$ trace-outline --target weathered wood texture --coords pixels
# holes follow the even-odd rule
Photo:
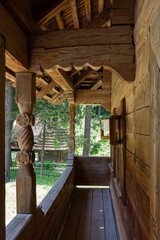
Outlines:
[[[110,161],[110,158],[104,157],[75,157],[75,165],[76,183],[78,185],[97,185],[104,186],[109,185],[109,167],[108,165]]]
[[[136,56],[136,75],[135,82],[130,84],[123,82],[113,74],[112,83],[111,111],[119,105],[120,100],[124,97],[126,98],[126,197],[126,208],[129,213],[138,236],[136,239],[158,239],[159,235],[159,225],[154,223],[160,223],[159,208],[159,195],[157,192],[159,181],[159,149],[158,145],[159,143],[158,122],[157,113],[158,115],[159,93],[158,81],[159,77],[159,50],[158,46],[159,42],[159,28],[158,30],[159,18],[158,14],[160,7],[160,2],[144,0],[143,2],[137,1],[136,8],[136,19],[134,33]],[[152,45],[152,51],[150,50]]]
[[[21,151],[17,153],[16,160],[20,165],[16,179],[16,189],[17,213],[26,214],[30,214],[35,213],[36,209],[36,177],[33,168],[33,164],[35,159],[34,152],[32,152],[32,148],[34,143],[34,139],[33,132],[31,126],[34,125],[34,117],[32,114],[33,108],[35,104],[36,100],[36,83],[35,74],[28,72],[20,72],[16,74],[16,101],[18,105],[20,112],[16,120],[17,124],[20,128],[18,135],[18,144]]]
[[[14,71],[21,71],[28,67],[28,42],[27,38],[24,33],[9,13],[3,6],[0,2],[0,20],[1,24],[0,29],[0,33],[5,39],[6,60],[6,66]]]
[[[111,102],[111,98],[110,94],[111,90],[109,88],[107,89],[101,89],[83,90],[78,90],[76,91],[76,95],[75,104],[78,105],[90,105],[88,104],[97,105],[105,105],[108,111],[109,109],[110,111]]]
[[[51,32],[31,38],[31,53],[30,70],[35,72],[39,71],[39,64],[45,69],[50,71],[57,67],[62,68],[68,71],[71,70],[73,65],[78,69],[83,69],[85,65],[92,66],[92,68],[97,69],[104,65],[116,72],[118,72],[125,80],[130,81],[134,80],[135,67],[134,60],[134,48],[131,37],[132,31],[129,26],[124,26],[116,27],[109,28],[85,29],[71,30],[65,30],[57,32]]]
[[[79,189],[75,189],[75,190],[69,213],[61,235],[59,240],[90,240],[88,239],[95,240],[99,239],[104,240],[112,239],[116,240],[117,238],[114,219],[112,207],[111,202],[109,189]]]
[[[155,19],[154,19],[150,28],[150,64],[151,80],[152,78],[151,85],[151,114],[151,126],[150,149],[150,159],[151,157],[150,166],[151,170],[150,171],[150,214],[151,230],[150,239],[160,239],[160,120],[159,116],[160,112],[159,108],[160,102],[160,51],[159,47],[160,39],[160,30],[158,27],[160,20],[160,9],[159,11]]]
[[[22,239],[27,240],[27,238],[37,240],[42,239],[46,240],[52,239],[56,239],[58,233],[61,226],[62,221],[64,217],[73,191],[75,187],[75,177],[74,172],[72,167],[67,167],[61,176],[57,181],[53,187],[39,205],[36,210],[35,215],[27,214],[18,214],[11,222],[8,226],[6,234],[7,240],[18,240]]]
[[[116,0],[113,1],[112,19],[112,23],[113,25],[122,24],[134,24],[134,13],[135,1],[133,0],[124,0],[122,1]]]
[[[0,36],[0,112],[1,116],[0,125],[0,167],[0,238],[3,240],[5,239],[5,43],[4,39]]]
[[[15,218],[7,225],[6,230],[6,240],[14,240],[29,239],[33,239],[34,233],[34,216],[31,214],[17,214]]]

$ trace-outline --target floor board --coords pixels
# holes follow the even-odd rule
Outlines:
[[[109,189],[81,189],[77,188],[74,193],[71,207],[63,230],[61,235],[60,240],[117,240],[116,230],[115,225],[112,207]]]

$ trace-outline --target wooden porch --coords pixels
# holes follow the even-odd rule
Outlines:
[[[75,167],[71,166],[68,166],[65,171],[44,199],[37,208],[35,216],[30,214],[18,214],[7,227],[6,234],[6,239],[10,240],[13,239],[48,239],[75,240],[73,239],[85,240],[89,239],[94,240],[102,240],[117,239],[117,236],[115,222],[110,193],[109,184],[110,175],[109,170],[109,166],[110,158],[102,157],[83,157],[71,159],[71,156],[68,164],[75,162]],[[35,221],[36,225],[33,224]]]

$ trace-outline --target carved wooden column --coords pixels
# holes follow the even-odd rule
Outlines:
[[[0,239],[4,240],[5,238],[5,55],[4,40],[0,35]]]
[[[69,144],[69,151],[70,153],[74,153],[75,151],[75,105],[70,103],[69,105],[70,111],[70,129]]]
[[[35,104],[36,100],[36,85],[35,74],[28,72],[21,72],[16,74],[16,101],[18,105],[20,112],[16,120],[17,124],[20,128],[18,135],[18,141],[19,147],[21,151],[17,153],[16,160],[18,164],[20,164],[16,180],[17,202],[17,213],[25,214],[30,213],[34,213],[36,209],[36,177],[33,168],[34,158],[35,160],[34,152],[32,152],[32,148],[34,143],[34,139],[33,132],[31,126],[34,125],[34,117],[32,114],[33,108]]]

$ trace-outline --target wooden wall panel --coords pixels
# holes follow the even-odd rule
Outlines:
[[[97,185],[104,186],[109,185],[110,174],[109,171],[109,166],[110,158],[104,157],[75,157],[75,166],[76,184],[79,185]]]
[[[149,52],[149,39],[148,34],[144,36],[135,31],[136,47],[136,77],[134,82],[129,84],[122,81],[118,76],[112,75],[112,85],[111,108],[111,112],[113,112],[113,109],[118,107],[122,98],[126,96],[126,189],[127,199],[126,206],[130,214],[131,219],[136,232],[137,232],[138,236],[136,239],[149,239],[150,219],[149,213],[150,201],[150,150],[151,118],[150,99],[151,95],[150,91],[151,81],[149,69],[149,61],[150,57]],[[144,0],[145,4],[149,0]],[[138,7],[143,6],[138,4]]]

